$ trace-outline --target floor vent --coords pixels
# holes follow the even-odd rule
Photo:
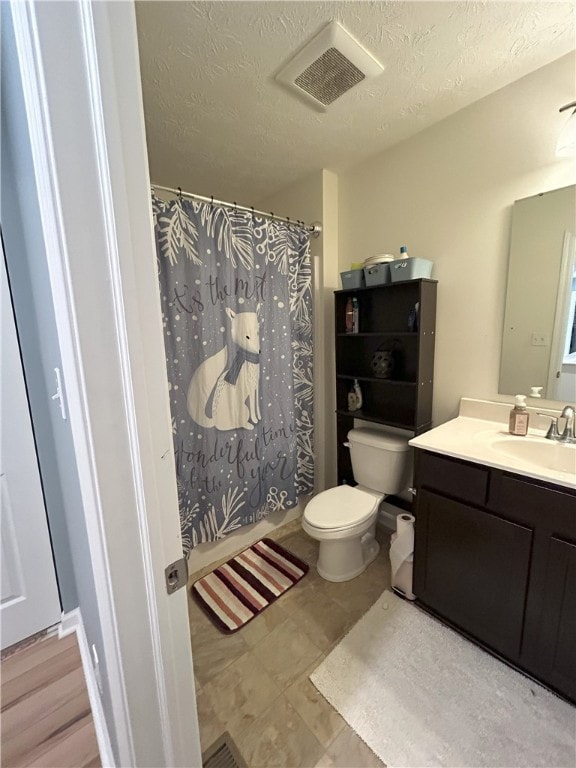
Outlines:
[[[320,110],[324,110],[344,94],[364,81],[378,76],[385,68],[367,51],[337,22],[331,22],[289,61],[276,76],[276,80],[297,93]]]
[[[239,753],[237,748],[229,734],[226,732],[204,753],[202,764],[203,768],[248,768]]]

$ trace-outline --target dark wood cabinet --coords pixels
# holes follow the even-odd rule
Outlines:
[[[517,655],[520,649],[524,616],[524,602],[527,590],[533,533],[531,529],[476,508],[423,490],[417,509],[419,535],[421,524],[425,529],[425,567],[422,578],[418,582],[418,597],[467,632],[482,639],[500,653]]]
[[[429,279],[419,279],[364,288],[335,291],[336,401],[337,405],[338,483],[353,483],[349,452],[343,445],[355,418],[407,429],[418,435],[431,427],[437,282]],[[357,298],[359,309],[358,333],[346,333],[346,306],[350,298]],[[354,412],[348,410],[348,394],[356,378],[361,388],[363,399],[362,409]],[[375,371],[374,364],[378,352],[389,353],[392,364],[388,375],[384,376]]]
[[[527,597],[525,626],[521,660],[536,675],[558,690],[576,698],[576,494],[556,486],[549,487],[503,473],[495,473],[491,503],[496,510],[515,507],[525,518],[533,520],[536,532],[531,561],[530,585]]]
[[[572,700],[576,700],[576,492],[481,465],[418,450],[415,457],[416,515],[414,567],[414,591],[421,604],[487,648]]]

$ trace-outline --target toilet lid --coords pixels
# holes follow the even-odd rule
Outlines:
[[[374,511],[376,504],[376,497],[348,485],[343,485],[322,492],[311,500],[306,507],[304,514],[306,521],[312,526],[325,529],[334,528],[344,528],[360,523],[369,518]]]

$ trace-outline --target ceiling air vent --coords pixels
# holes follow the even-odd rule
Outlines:
[[[379,75],[385,68],[353,38],[338,22],[332,21],[303,48],[295,56],[276,76],[277,80],[290,88],[319,109],[324,110],[345,93],[362,82]]]

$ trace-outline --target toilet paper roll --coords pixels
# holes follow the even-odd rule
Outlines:
[[[391,538],[390,557],[392,569],[392,586],[394,586],[401,569],[403,573],[402,584],[402,591],[405,591],[405,580],[406,571],[412,569],[402,568],[404,563],[412,563],[414,546],[414,524],[415,520],[414,516],[407,514],[402,514],[396,517],[397,531]]]

